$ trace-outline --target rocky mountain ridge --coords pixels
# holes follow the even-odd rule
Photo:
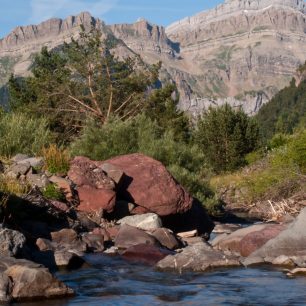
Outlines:
[[[180,108],[196,114],[211,105],[220,105],[226,102],[236,107],[241,107],[250,114],[256,113],[262,104],[266,103],[276,92],[288,84],[298,66],[306,60],[306,7],[304,0],[228,0],[216,8],[179,21],[166,28],[152,24],[142,18],[133,24],[106,25],[100,20],[93,17],[88,13],[82,13],[77,16],[71,16],[64,20],[58,19],[51,19],[36,26],[18,27],[0,42],[0,81],[3,85],[11,71],[18,75],[27,75],[33,58],[33,54],[39,52],[42,46],[54,48],[78,35],[81,23],[88,28],[93,25],[123,42],[116,51],[119,56],[126,56],[132,53],[138,54],[148,63],[164,62],[160,80],[176,82],[180,93]]]

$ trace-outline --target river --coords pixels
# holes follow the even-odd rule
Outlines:
[[[132,264],[118,258],[101,255],[88,255],[86,259],[90,266],[76,271],[68,272],[63,271],[56,273],[58,277],[75,290],[76,296],[70,299],[21,304],[24,306],[38,306],[42,305],[51,306],[77,306],[138,305],[214,305],[253,305],[268,306],[306,305],[306,278],[302,277],[290,279],[279,269],[269,267],[225,269],[206,273],[189,273],[183,274],[159,272],[150,267],[137,264]]]

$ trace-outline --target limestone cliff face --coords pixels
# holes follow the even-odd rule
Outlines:
[[[161,77],[163,81],[176,82],[180,91],[180,107],[193,113],[197,113],[211,105],[219,105],[226,102],[237,107],[242,107],[252,115],[280,89],[287,85],[299,65],[306,60],[306,6],[304,0],[226,0],[224,3],[211,10],[186,18],[171,25],[165,29],[142,19],[133,24],[124,24],[107,26],[101,21],[85,13],[64,20],[52,19],[36,26],[18,27],[4,39],[0,40],[0,86],[12,70],[19,75],[27,74],[34,53],[39,52],[43,45],[53,48],[78,35],[80,25],[99,27],[103,33],[110,33],[123,42],[116,51],[119,56],[127,56],[137,52],[147,63],[163,62]]]
[[[306,6],[303,0],[229,0],[210,11],[200,13],[193,17],[186,18],[171,25],[165,31],[171,40],[180,44],[180,54],[187,68],[187,72],[192,72],[193,95],[190,101],[182,101],[182,108],[187,109],[196,105],[201,108],[213,101],[218,104],[228,101],[235,105],[243,104],[246,111],[253,113],[258,110],[258,106],[264,103],[276,92],[288,84],[298,66],[306,60]]]

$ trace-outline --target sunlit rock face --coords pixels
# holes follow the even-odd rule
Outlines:
[[[104,35],[112,35],[120,41],[115,53],[120,57],[131,56],[138,54],[148,63],[163,62],[160,78],[162,82],[176,82],[180,93],[180,108],[196,114],[212,106],[228,103],[237,108],[242,107],[248,114],[253,114],[277,92],[289,83],[299,65],[306,61],[306,6],[303,0],[228,0],[211,10],[202,12],[192,17],[188,17],[165,28],[140,19],[133,24],[121,24],[108,26],[88,13],[82,13],[77,16],[71,16],[64,20],[58,19],[50,19],[40,24],[17,28],[0,41],[0,86],[6,82],[11,72],[21,76],[27,75],[35,53],[39,52],[42,46],[54,48],[77,36],[82,23],[88,29],[92,26],[99,28]]]

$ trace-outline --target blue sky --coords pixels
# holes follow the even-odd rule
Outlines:
[[[76,14],[82,11],[90,11],[95,17],[99,17],[109,24],[116,23],[130,23],[136,21],[139,17],[143,17],[154,23],[166,26],[171,23],[184,17],[193,15],[198,12],[211,8],[224,1],[221,0],[135,0],[0,0],[1,13],[0,22],[0,37],[3,37],[11,31],[15,27],[21,25],[35,24],[52,17],[58,17],[63,18],[69,15]]]

